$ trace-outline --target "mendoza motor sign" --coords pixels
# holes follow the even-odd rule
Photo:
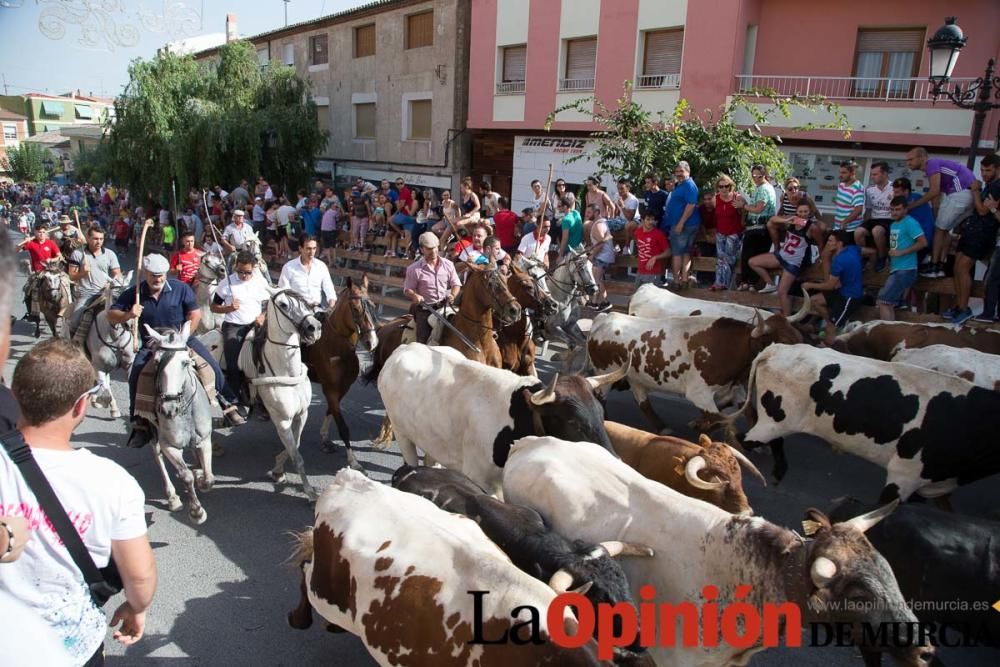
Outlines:
[[[567,161],[578,156],[591,154],[596,147],[597,143],[585,137],[577,137],[553,135],[527,136],[517,135],[514,144],[512,191],[512,210],[519,211],[532,205],[532,192],[529,184],[536,179],[544,184],[547,178],[549,165],[553,165],[553,179],[562,178],[569,186],[568,191],[575,193],[589,175],[598,175],[602,177],[602,185],[605,189],[614,187],[613,180],[600,174],[596,161],[586,156],[571,163]]]

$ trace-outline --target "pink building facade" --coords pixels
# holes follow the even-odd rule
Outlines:
[[[973,114],[943,99],[935,104],[930,95],[926,41],[945,21],[943,11],[956,16],[968,39],[953,76],[963,82],[982,75],[989,58],[1000,58],[1000,3],[995,0],[954,0],[946,5],[928,0],[886,0],[868,5],[777,0],[472,0],[468,125],[474,133],[474,175],[492,179],[498,191],[512,194],[515,208],[527,195],[525,181],[537,176],[546,160],[561,167],[569,142],[540,146],[537,138],[576,140],[596,128],[586,115],[571,111],[558,114],[549,134],[542,127],[553,109],[593,96],[612,107],[622,94],[625,80],[634,82],[632,97],[649,110],[670,113],[680,99],[686,99],[698,113],[719,108],[741,91],[767,87],[781,94],[818,94],[838,103],[854,129],[849,139],[834,131],[789,132],[790,128],[825,118],[804,112],[774,122],[797,174],[822,184],[837,161],[851,156],[865,167],[876,159],[888,159],[895,175],[906,175],[902,158],[908,148],[921,144],[940,156],[964,156],[968,154]],[[1000,112],[988,116],[979,152],[996,151]]]

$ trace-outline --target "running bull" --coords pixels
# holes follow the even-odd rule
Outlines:
[[[740,411],[723,419],[732,435],[735,420],[745,413],[752,426],[743,439],[747,448],[769,443],[775,456],[774,476],[779,482],[789,467],[783,453],[783,436],[806,432],[822,438],[834,446],[888,469],[888,476],[879,501],[885,503],[897,498],[907,500],[915,491],[928,498],[949,494],[955,487],[1000,472],[1000,451],[993,422],[984,416],[1000,414],[1000,394],[960,379],[910,365],[857,357],[806,345],[775,345],[762,352],[753,363],[747,401]]]
[[[872,321],[857,326],[836,338],[833,348],[839,351],[889,362],[900,349],[922,348],[933,345],[947,345],[960,348],[970,348],[991,354],[1000,354],[1000,331],[955,326],[944,324],[915,324],[900,322]]]
[[[515,664],[589,666],[598,664],[594,641],[575,649],[562,648],[551,642],[546,609],[558,593],[518,569],[471,519],[443,511],[429,501],[370,480],[356,470],[342,469],[317,502],[314,526],[300,535],[295,558],[302,568],[300,603],[287,617],[292,628],[305,629],[311,625],[313,609],[331,624],[332,631],[347,631],[359,637],[377,663],[384,666],[504,667]],[[484,639],[518,636],[520,643],[472,644],[479,631]],[[579,626],[567,607],[562,619],[565,632],[574,637]],[[521,604],[541,611],[529,626],[526,610],[512,611]],[[528,630],[537,631],[539,643],[528,642]],[[469,591],[487,592],[478,601]]]
[[[411,343],[399,347],[387,361],[378,378],[378,386],[386,411],[386,418],[375,446],[386,446],[394,438],[398,443],[405,462],[414,468],[418,465],[417,446],[425,452],[425,466],[435,462],[464,473],[477,484],[498,496],[501,492],[501,471],[513,441],[522,436],[550,434],[570,439],[595,442],[612,451],[603,423],[603,409],[594,392],[602,386],[616,382],[624,376],[626,359],[611,373],[598,377],[555,376],[547,386],[534,377],[526,377],[469,360],[455,349]]]

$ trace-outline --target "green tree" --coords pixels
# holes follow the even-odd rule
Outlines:
[[[710,183],[721,173],[729,174],[743,192],[751,187],[750,169],[753,164],[763,164],[776,179],[783,179],[790,169],[787,160],[779,148],[781,137],[764,131],[776,113],[789,119],[794,109],[829,114],[830,120],[798,126],[790,131],[824,128],[841,130],[846,138],[851,135],[847,119],[838,106],[819,96],[780,97],[775,91],[762,89],[734,96],[729,104],[702,117],[695,113],[686,100],[680,100],[671,114],[653,114],[631,99],[632,83],[627,81],[622,95],[611,110],[594,96],[558,108],[549,114],[545,127],[549,130],[560,112],[571,110],[588,114],[601,128],[590,135],[596,142],[593,150],[566,160],[571,162],[587,157],[595,160],[600,170],[616,179],[626,178],[638,184],[647,173],[671,174],[678,161],[685,160],[691,165],[692,177],[701,187]],[[767,103],[757,107],[759,101]]]
[[[160,55],[149,61],[136,60],[129,67],[130,82],[115,103],[116,121],[110,125],[109,158],[113,177],[137,193],[148,193],[151,198],[167,204],[173,180],[178,192],[186,192],[191,186],[233,185],[241,179],[264,175],[270,182],[291,189],[305,184],[313,169],[313,159],[324,147],[329,136],[318,128],[316,108],[307,83],[297,77],[293,68],[277,65],[261,70],[253,44],[240,40],[220,47],[218,62],[199,65],[190,56]]]
[[[49,174],[44,161],[49,157],[49,151],[37,143],[27,142],[21,142],[18,146],[7,148],[6,155],[0,162],[3,171],[7,172],[13,180],[36,183],[44,181]]]
[[[102,183],[112,177],[112,166],[110,157],[110,148],[108,142],[102,139],[95,147],[82,147],[73,160],[74,167],[73,176],[74,181],[79,184],[88,183]]]

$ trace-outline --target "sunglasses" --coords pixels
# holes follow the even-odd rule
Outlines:
[[[724,190],[728,190],[732,189],[732,185],[717,185],[718,189]]]
[[[97,395],[103,389],[103,385],[98,381],[94,386],[83,393],[80,396],[77,400],[77,402],[84,399]]]

